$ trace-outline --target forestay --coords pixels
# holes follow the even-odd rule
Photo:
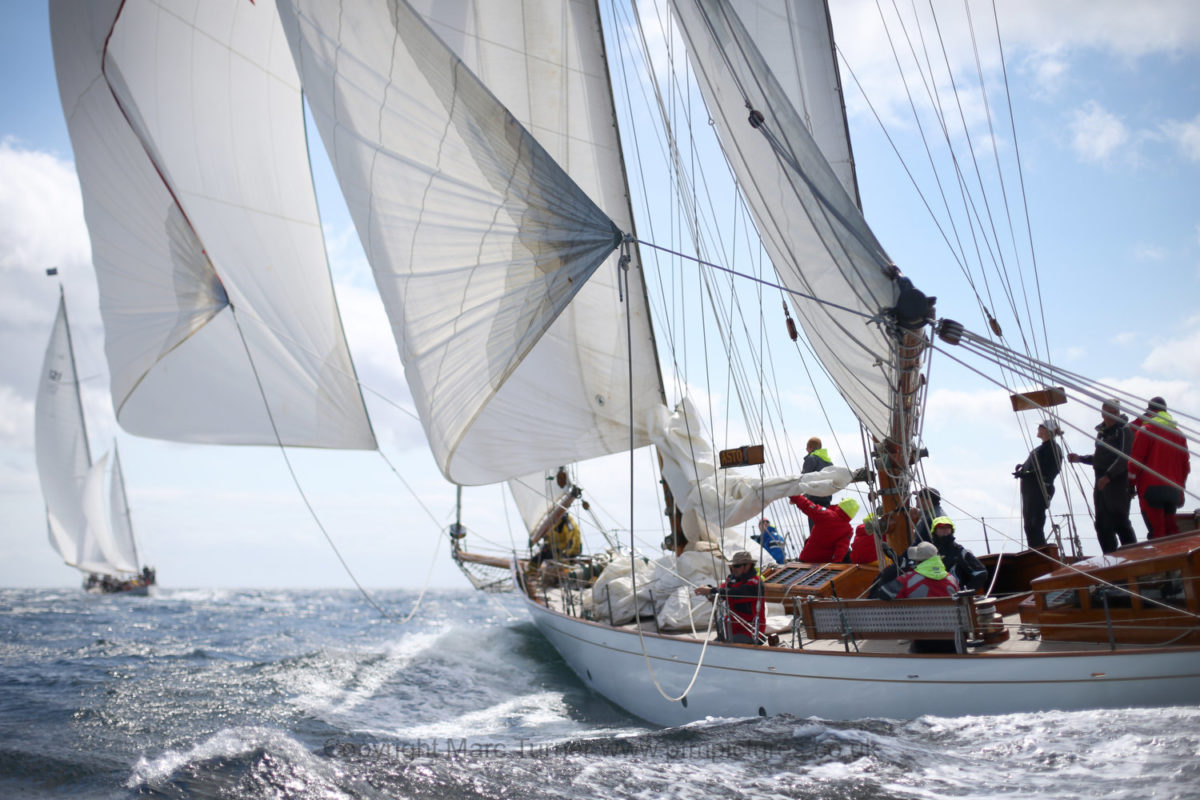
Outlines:
[[[636,419],[633,446],[647,444],[643,411],[663,400],[635,249],[628,297],[621,301],[615,246],[632,225],[595,3],[554,0],[502,0],[418,3],[370,1],[338,6],[314,0],[287,0],[279,6],[312,109],[375,275],[432,451],[445,476],[461,485],[493,482],[630,447],[630,419]],[[633,342],[625,334],[626,307],[632,315]],[[628,404],[631,356],[635,412]]]
[[[99,287],[114,405],[122,428],[137,434],[179,441],[233,444],[267,444],[370,449],[375,445],[346,346],[328,270],[309,168],[299,82],[272,0],[195,2],[135,0],[53,1],[50,5],[51,29],[60,94],[75,154]]]

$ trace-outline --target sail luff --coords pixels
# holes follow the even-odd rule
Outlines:
[[[82,388],[79,382],[77,360],[74,353],[73,340],[67,309],[65,303],[65,290],[60,283],[60,308],[67,352],[70,363],[72,380],[74,385],[75,404],[78,412],[81,442],[87,465],[93,464],[82,399]]]

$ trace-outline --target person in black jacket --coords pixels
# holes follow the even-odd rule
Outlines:
[[[912,544],[921,541],[932,541],[930,524],[934,518],[947,516],[940,503],[941,497],[940,491],[932,487],[925,487],[914,493],[916,504],[916,510],[919,514],[916,525]]]
[[[1029,548],[1036,548],[1046,544],[1044,530],[1047,510],[1054,493],[1054,481],[1060,470],[1063,453],[1053,437],[1061,435],[1061,430],[1053,420],[1038,424],[1037,435],[1041,442],[1030,454],[1024,463],[1017,466],[1013,474],[1020,482],[1024,531]]]
[[[802,463],[801,473],[806,474],[819,471],[831,465],[832,463],[827,451],[822,445],[820,438],[814,436],[810,438],[806,444],[806,455]],[[827,496],[805,495],[809,500],[822,506],[827,507],[832,504],[832,495]]]
[[[985,590],[989,583],[989,572],[973,553],[954,539],[955,524],[949,517],[941,516],[931,522],[933,541],[947,571],[955,576],[963,589]]]
[[[1093,466],[1095,478],[1093,497],[1095,512],[1094,525],[1102,552],[1108,553],[1123,545],[1134,544],[1137,540],[1130,518],[1131,500],[1128,487],[1128,457],[1131,450],[1134,434],[1120,410],[1119,400],[1112,399],[1104,402],[1101,407],[1102,422],[1096,426],[1095,452],[1091,455],[1068,454],[1068,462],[1083,463]]]

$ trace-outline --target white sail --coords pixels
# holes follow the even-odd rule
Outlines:
[[[732,6],[746,31],[841,184],[856,205],[860,205],[838,71],[835,62],[831,28],[825,0],[746,0]]]
[[[527,530],[533,531],[559,498],[562,492],[553,481],[554,475],[550,473],[540,472],[514,478],[507,483],[517,509]]]
[[[82,498],[86,524],[82,532],[76,559],[69,564],[90,573],[118,576],[138,572],[138,567],[132,549],[132,530],[118,530],[112,524],[115,520],[109,513],[110,507],[106,502],[105,491],[105,479],[108,473],[108,454],[104,453],[90,468],[83,487]]]
[[[58,310],[44,358],[35,407],[35,451],[40,483],[47,510],[48,533],[51,544],[67,564],[74,564],[80,560],[88,522],[83,503],[85,486],[91,465],[91,460],[71,345],[64,299],[60,299]]]
[[[108,463],[108,454],[105,453],[90,467],[82,487],[82,503],[86,523],[80,534],[76,558],[68,563],[73,566],[90,573],[115,574],[122,571],[109,564],[109,552],[111,548],[111,533],[105,504],[104,481]]]
[[[138,568],[132,530],[129,524],[119,463],[114,459],[113,498],[120,489],[120,506],[113,505],[111,523],[104,493],[104,482],[108,460],[107,453],[92,465],[64,299],[60,298],[59,308],[45,355],[35,408],[35,447],[39,478],[46,505],[50,541],[65,563],[89,572],[112,575],[136,572]]]
[[[114,564],[124,565],[131,571],[137,571],[139,562],[125,487],[123,472],[116,443],[114,440],[109,499],[109,515],[113,549],[112,560]]]
[[[636,250],[624,304],[620,296],[616,244],[632,223],[595,3],[558,0],[408,3],[373,0],[341,7],[313,0],[285,0],[280,7],[309,101],[370,260],[433,453],[445,476],[461,485],[494,482],[558,464],[630,448],[630,418],[640,420],[631,443],[647,444],[641,413],[630,414],[629,387],[632,378],[635,410],[663,402]],[[625,334],[625,309],[632,315],[632,343]]]
[[[759,55],[813,140],[824,159],[856,206],[861,206],[852,155],[839,72],[837,67],[827,0],[747,0],[732,7],[749,40],[754,43]]]
[[[835,147],[840,110],[833,122],[811,132],[805,125],[805,107],[828,98],[830,87],[822,84],[807,90],[793,79],[781,84],[771,66],[791,64],[793,40],[787,35],[761,37],[761,20],[755,21],[760,37],[757,42],[739,16],[740,5],[703,0],[672,0],[688,45],[688,55],[725,153],[752,210],[758,231],[779,277],[790,290],[809,296],[790,298],[810,343],[858,418],[880,439],[890,432],[894,385],[892,348],[880,324],[868,321],[895,305],[900,294],[890,262],[860,213],[852,181],[828,165],[823,148],[837,160],[848,154],[848,143]],[[819,34],[825,8],[815,3],[809,28]],[[826,40],[813,55],[816,62],[832,64],[831,50]],[[765,116],[761,128],[750,125],[748,105]],[[764,54],[759,45],[773,49]]]
[[[328,271],[309,167],[299,84],[272,0],[187,2],[180,0],[99,0],[85,4],[56,0],[50,4],[51,29],[60,94],[73,145],[100,292],[114,405],[121,425],[131,433],[179,441],[354,448],[375,447],[346,347]]]

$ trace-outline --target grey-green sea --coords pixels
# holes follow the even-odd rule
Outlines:
[[[0,590],[0,798],[744,798],[1200,798],[1200,707],[958,717],[952,708],[932,708],[921,719],[837,721],[794,717],[712,718],[674,729],[651,726],[588,691],[524,616],[515,598],[464,591],[418,593],[399,591],[374,594],[386,617],[350,590],[161,590],[152,597],[96,596],[77,590]]]

